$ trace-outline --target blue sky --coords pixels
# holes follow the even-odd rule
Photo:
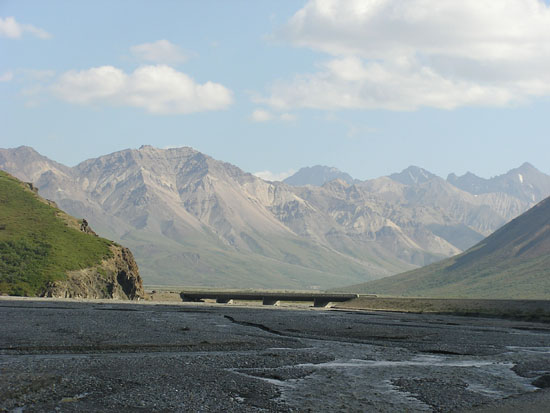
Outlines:
[[[320,164],[335,166],[362,180],[399,171],[414,163],[442,176],[470,171],[485,177],[500,174],[527,161],[550,174],[550,9],[545,2],[534,0],[486,1],[412,0],[212,1],[30,1],[0,0],[0,147],[32,146],[44,155],[68,165],[122,149],[149,144],[159,147],[189,146],[254,173],[273,178],[305,166]]]

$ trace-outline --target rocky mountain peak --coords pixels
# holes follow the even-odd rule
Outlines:
[[[486,180],[469,171],[461,176],[457,176],[456,174],[452,173],[448,175],[447,180],[450,184],[473,194],[480,194],[484,192],[486,185]]]
[[[319,165],[301,168],[298,172],[282,181],[285,183],[292,186],[302,186],[307,185],[320,186],[335,179],[340,179],[348,184],[352,184],[354,180],[350,175],[334,167]]]
[[[476,195],[494,193],[506,193],[532,205],[541,200],[550,192],[550,176],[541,172],[530,163],[526,162],[519,167],[511,170],[506,173],[487,179],[479,177],[469,172],[460,177],[453,174],[448,175],[447,181],[458,188]]]
[[[526,162],[517,168],[511,170],[502,176],[508,176],[515,180],[518,176],[519,173],[525,178],[537,179],[545,175],[535,167],[531,163]]]
[[[31,147],[23,145],[20,146],[14,149],[14,153],[19,154],[30,154],[38,156],[41,156],[38,152]]]
[[[518,170],[523,171],[533,171],[540,172],[539,170],[530,163],[528,162],[524,162],[518,169]]]
[[[10,172],[17,171],[20,179],[27,181],[36,183],[43,173],[50,171],[58,175],[66,175],[70,172],[70,168],[64,165],[58,163],[40,154],[32,148],[27,146],[20,146],[13,149],[0,149],[0,164],[5,171]]]
[[[389,177],[394,180],[403,184],[408,185],[417,185],[428,181],[438,176],[424,169],[417,166],[410,166],[401,172],[392,174]]]

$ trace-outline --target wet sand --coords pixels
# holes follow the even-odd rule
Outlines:
[[[28,412],[41,411],[166,411],[305,412],[309,411],[376,412],[416,411],[441,412],[546,411],[550,405],[549,393],[532,384],[545,387],[543,378],[550,373],[550,324],[523,321],[463,316],[314,309],[303,306],[281,308],[187,303],[162,304],[154,303],[87,302],[48,300],[19,300],[0,298],[0,411]]]

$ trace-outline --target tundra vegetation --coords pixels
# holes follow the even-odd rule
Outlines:
[[[80,230],[82,222],[68,215],[56,207],[54,203],[41,199],[34,191],[32,185],[23,183],[0,170],[0,294],[19,295],[40,295],[49,283],[65,279],[68,271],[83,269],[99,264],[103,259],[111,257],[112,253],[109,248],[112,242],[104,238],[92,236]]]

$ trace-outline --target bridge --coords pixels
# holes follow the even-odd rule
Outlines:
[[[337,302],[343,302],[360,297],[356,294],[322,293],[274,292],[254,292],[238,291],[234,292],[210,290],[200,291],[192,290],[194,291],[183,291],[179,294],[183,301],[190,301],[197,302],[206,299],[214,299],[218,303],[230,303],[234,300],[262,301],[263,305],[278,305],[281,301],[300,302],[313,302],[314,307],[327,307],[330,303]]]

